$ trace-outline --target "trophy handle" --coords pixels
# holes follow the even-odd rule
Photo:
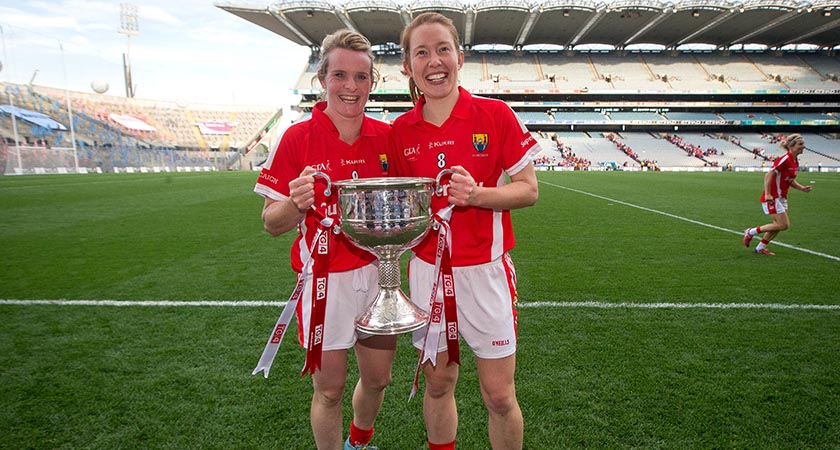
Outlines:
[[[331,195],[331,191],[332,183],[330,178],[326,173],[319,171],[317,171],[312,174],[313,178],[314,177],[318,176],[324,178],[327,184],[327,186],[324,192],[324,196],[328,197]]]
[[[451,169],[444,169],[439,172],[436,178],[435,183],[435,195],[442,198],[444,190],[441,182],[444,176],[448,175],[451,179],[451,175],[455,173],[455,171]]]

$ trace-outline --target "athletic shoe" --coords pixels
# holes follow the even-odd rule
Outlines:
[[[754,252],[758,254],[762,254],[770,256],[775,256],[775,253],[774,253],[766,248],[760,249],[762,250],[755,249]]]
[[[746,247],[749,247],[751,241],[753,237],[754,236],[750,234],[750,228],[747,228],[744,233],[743,242]]]
[[[371,445],[370,443],[366,444],[355,445],[351,445],[350,441],[348,437],[344,444],[343,450],[378,450],[378,447]]]

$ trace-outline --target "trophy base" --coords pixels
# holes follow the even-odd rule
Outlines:
[[[397,288],[381,288],[378,294],[366,312],[356,320],[356,329],[365,333],[375,335],[393,335],[411,332],[421,328],[427,323],[428,314],[413,304],[403,292]]]

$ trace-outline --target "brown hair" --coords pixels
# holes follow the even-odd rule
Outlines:
[[[361,52],[365,52],[371,61],[371,69],[370,73],[372,84],[371,90],[374,89],[379,79],[379,73],[374,67],[374,57],[370,41],[364,36],[354,31],[346,29],[340,29],[328,35],[322,40],[320,52],[320,60],[318,63],[316,73],[312,80],[313,86],[316,79],[320,80],[326,77],[329,69],[329,54],[334,50],[339,48]]]
[[[422,25],[429,24],[439,24],[445,27],[449,31],[452,36],[456,51],[460,49],[460,41],[457,29],[451,19],[439,13],[431,12],[427,12],[416,16],[409,25],[405,27],[401,34],[400,40],[402,49],[402,61],[404,65],[410,61],[411,45],[410,39],[411,35],[416,28]],[[413,78],[409,76],[409,92],[413,103],[417,102],[421,94],[422,94],[416,84]],[[402,72],[407,76],[409,74]]]

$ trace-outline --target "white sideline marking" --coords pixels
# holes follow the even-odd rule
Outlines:
[[[613,309],[627,308],[638,309],[755,309],[778,310],[840,310],[840,305],[792,304],[728,303],[643,303],[621,302],[616,303],[606,302],[521,302],[517,304],[521,308],[590,308]],[[129,301],[107,300],[24,300],[0,299],[0,305],[47,305],[70,306],[106,306],[129,307],[143,306],[156,307],[278,307],[285,306],[285,301],[274,302],[268,301]]]
[[[714,225],[691,219],[661,211],[633,204],[619,200],[576,189],[544,181],[539,182],[550,186],[559,188],[601,199],[646,211],[662,215],[706,227],[742,236],[744,232],[740,231],[732,230]],[[776,245],[807,253],[837,261],[840,261],[840,257],[835,256],[783,243],[777,240],[772,240],[773,245]]]
[[[274,306],[283,307],[287,302],[251,301],[131,301],[109,300],[67,300],[63,299],[47,300],[24,300],[0,299],[0,305],[48,305],[71,306],[118,306],[116,307],[137,306],[171,307],[184,306],[201,307],[205,306],[216,307],[244,306],[253,307]]]
[[[746,303],[643,303],[620,302],[618,303],[602,302],[521,302],[517,304],[520,308],[543,307],[578,308],[590,308],[613,309],[627,308],[638,309],[757,309],[780,310],[840,310],[840,305],[791,304],[768,304]]]

